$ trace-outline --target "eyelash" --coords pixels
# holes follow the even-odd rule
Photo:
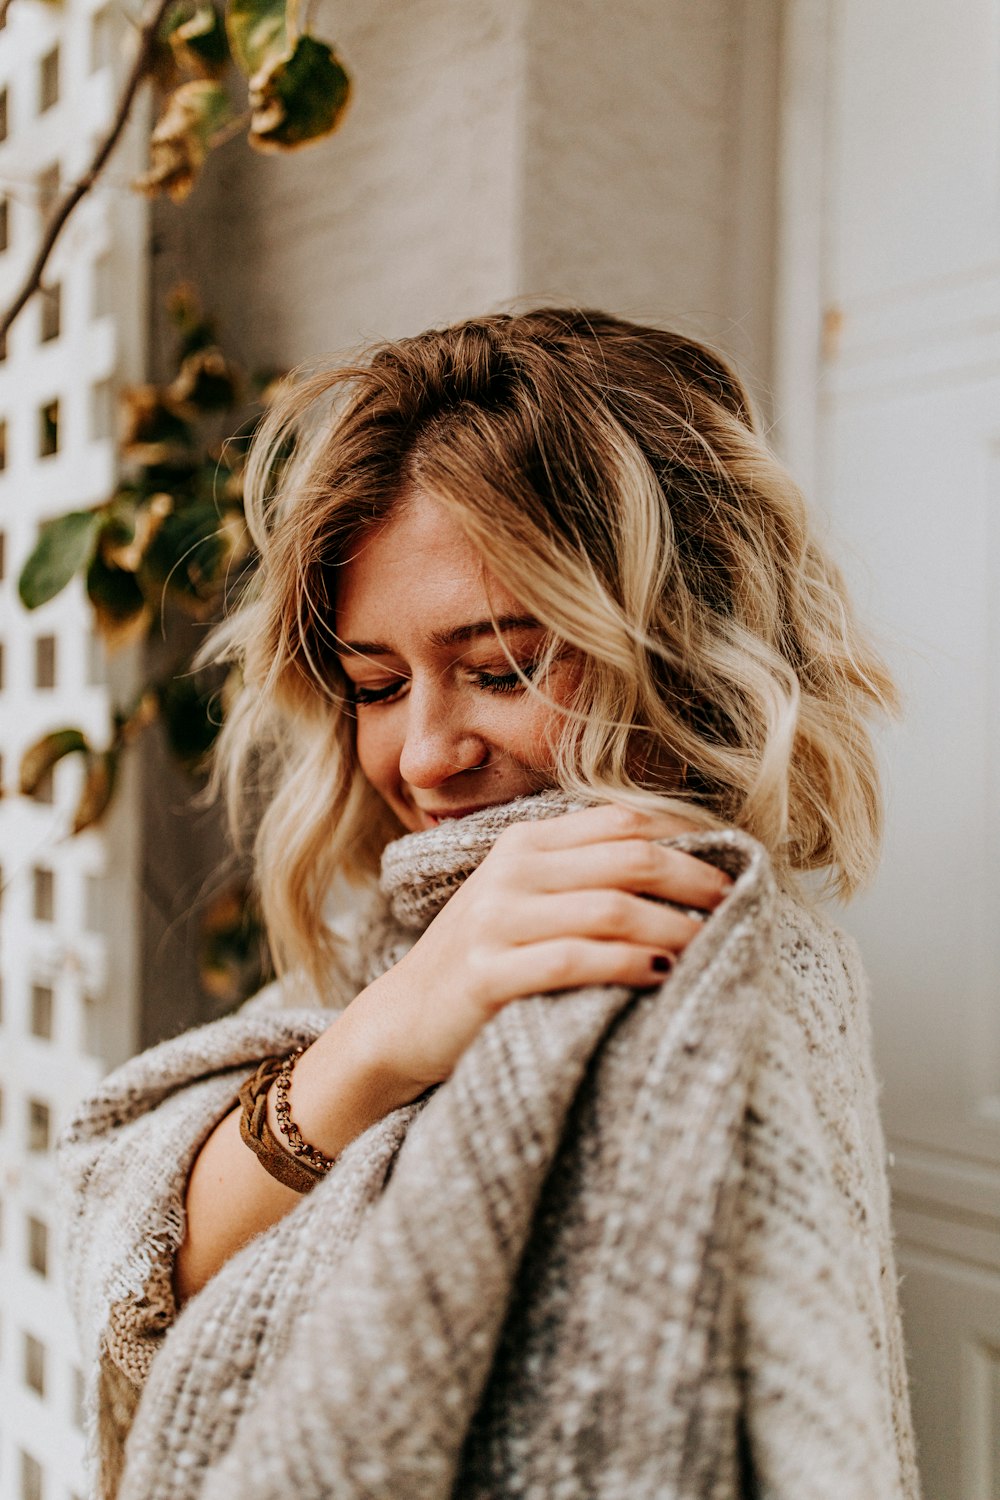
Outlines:
[[[404,678],[400,683],[392,684],[380,689],[367,689],[355,684],[351,684],[351,696],[356,708],[390,701],[398,694],[405,682]],[[496,674],[481,671],[474,674],[478,686],[484,690],[500,694],[513,692],[523,687],[523,683],[516,673]],[[528,663],[521,666],[520,671],[530,679],[536,670],[536,663]]]

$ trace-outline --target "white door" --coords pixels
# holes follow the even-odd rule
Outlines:
[[[784,126],[781,191],[784,257],[779,279],[778,429],[793,467],[829,516],[835,545],[907,695],[905,722],[883,738],[890,802],[887,853],[877,885],[842,918],[861,942],[873,981],[877,1060],[884,1083],[883,1109],[896,1165],[891,1173],[915,1414],[926,1500],[997,1500],[1000,1495],[1000,0],[788,0],[785,18]]]

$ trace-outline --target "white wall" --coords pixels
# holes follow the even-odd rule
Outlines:
[[[881,740],[890,806],[885,857],[874,887],[844,918],[860,940],[872,976],[877,1062],[884,1081],[883,1109],[894,1154],[892,1184],[920,1461],[928,1500],[987,1500],[1000,1494],[1000,967],[998,932],[1000,805],[997,747],[1000,730],[1000,528],[1000,199],[997,188],[1000,153],[1000,2],[960,0],[946,11],[929,0],[791,0],[788,7],[783,245],[790,274],[782,280],[778,415],[791,455],[815,485],[865,617],[876,627],[905,696],[905,719]]]

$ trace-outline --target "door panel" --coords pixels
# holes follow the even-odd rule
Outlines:
[[[875,886],[842,916],[861,944],[872,978],[877,1063],[884,1082],[883,1110],[896,1164],[891,1174],[921,1467],[928,1500],[999,1500],[1000,1484],[1000,976],[1000,0],[831,0],[827,8],[824,188],[802,187],[821,223],[821,293],[815,469],[820,502],[864,616],[873,625],[906,696],[905,720],[880,738],[890,804],[885,855]]]

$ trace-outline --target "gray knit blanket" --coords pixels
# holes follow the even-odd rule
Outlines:
[[[672,841],[729,870],[736,884],[659,989],[591,988],[513,1002],[484,1027],[445,1085],[378,1122],[345,1150],[332,1172],[279,1223],[253,1239],[177,1314],[171,1290],[171,1261],[184,1232],[184,1186],[193,1157],[260,1058],[314,1038],[332,1021],[330,1009],[296,1006],[295,983],[272,986],[234,1015],[162,1044],[119,1068],[79,1110],[61,1140],[66,1265],[86,1363],[93,1494],[103,1500],[744,1500],[892,1500],[917,1494],[864,977],[853,945],[821,917],[778,890],[761,846],[730,830]],[[356,950],[358,987],[399,959],[511,820],[565,811],[566,799],[546,794],[399,839],[385,851],[378,907]]]

